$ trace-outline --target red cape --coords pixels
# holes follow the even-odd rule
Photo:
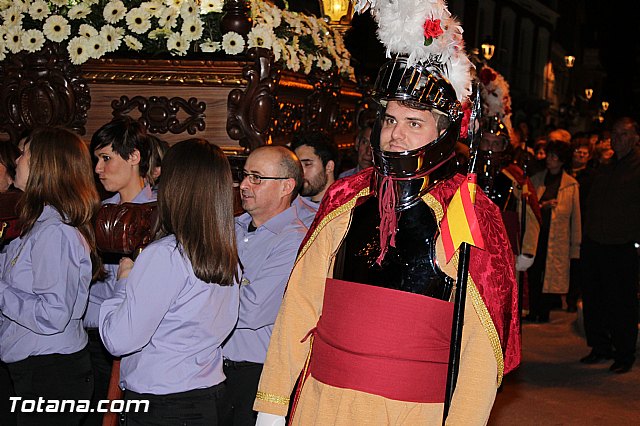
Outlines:
[[[520,332],[518,309],[518,288],[515,276],[513,257],[499,209],[489,199],[482,191],[478,191],[476,197],[476,213],[485,244],[484,251],[472,246],[469,268],[469,272],[488,311],[501,343],[504,360],[504,374],[510,372],[519,365],[521,357]],[[368,168],[354,175],[337,180],[325,193],[314,220],[301,246],[304,247],[317,226],[326,215],[355,197],[359,192],[372,184],[373,168]],[[458,175],[439,183],[429,192],[440,204],[445,211],[456,190],[466,177]],[[365,201],[368,197],[361,197],[357,203]]]

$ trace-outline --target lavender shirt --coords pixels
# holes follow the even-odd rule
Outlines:
[[[89,248],[79,231],[74,227],[64,224],[59,213],[52,206],[46,206],[28,234],[12,241],[0,256],[0,358],[7,363],[17,362],[34,355],[76,353],[87,345],[87,335],[82,325],[82,316],[87,305],[88,290],[92,275],[92,267]]]
[[[320,204],[310,200],[309,198],[298,195],[291,204],[297,209],[297,214],[300,219],[307,228],[311,228],[310,227],[313,221],[318,210]]]
[[[135,392],[162,395],[210,387],[223,381],[221,344],[232,330],[238,318],[239,285],[225,286],[206,283],[196,277],[189,260],[180,252],[173,234],[153,242],[140,253],[127,279],[117,280],[115,297],[103,302],[100,310],[99,325],[100,334],[105,347],[115,356],[122,356],[120,371],[121,387]]]
[[[243,274],[240,290],[240,312],[237,326],[223,350],[224,357],[234,361],[245,361],[264,363],[273,327],[282,299],[284,291],[302,240],[307,232],[307,228],[298,217],[295,205],[272,218],[252,232],[247,231],[252,217],[246,213],[236,218],[236,235],[239,257],[243,267]]]
[[[105,280],[93,283],[90,288],[89,298],[89,302],[84,320],[84,326],[87,328],[97,328],[100,308],[103,301],[114,296],[118,264],[105,264],[104,267],[107,274]],[[141,204],[156,201],[157,195],[147,184],[137,195],[132,201],[132,203]],[[120,204],[120,194],[114,196],[104,200],[102,204]]]

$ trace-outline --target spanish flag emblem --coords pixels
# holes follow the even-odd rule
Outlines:
[[[477,182],[476,174],[469,174],[456,191],[448,206],[447,210],[441,224],[441,229],[443,242],[447,263],[450,261],[453,255],[463,242],[465,242],[476,247],[483,249],[484,245],[474,207]]]

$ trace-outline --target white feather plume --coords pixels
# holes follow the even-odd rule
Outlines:
[[[378,37],[385,46],[388,58],[393,54],[400,54],[408,56],[409,65],[419,62],[423,64],[431,64],[436,66],[441,70],[443,75],[452,85],[460,102],[466,100],[471,92],[471,69],[474,67],[464,51],[463,30],[459,23],[448,10],[444,0],[354,0],[356,12],[360,13],[370,7],[372,14],[379,24]],[[441,35],[434,37],[429,45],[425,46],[424,25],[427,20],[440,20],[440,28],[444,31]]]
[[[483,114],[488,117],[497,116],[510,131],[512,131],[511,120],[512,111],[511,110],[511,99],[509,91],[509,84],[501,74],[489,66],[484,65],[477,75],[480,82],[480,91]]]

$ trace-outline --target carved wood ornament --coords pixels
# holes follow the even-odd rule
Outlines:
[[[80,69],[69,61],[66,50],[57,44],[47,43],[41,50],[35,53],[22,52],[8,55],[4,61],[0,61],[0,75],[2,75],[2,83],[0,89],[0,131],[8,133],[11,140],[16,142],[33,128],[40,126],[63,126],[71,129],[81,135],[85,133],[87,114],[91,101],[88,83],[80,76]]]
[[[141,114],[139,121],[145,125],[149,132],[164,134],[168,132],[175,134],[179,134],[185,131],[192,135],[198,131],[202,131],[206,128],[205,119],[205,115],[206,103],[200,102],[195,98],[184,99],[179,97],[172,98],[152,96],[147,98],[142,96],[136,96],[130,99],[126,96],[121,96],[119,100],[112,101],[113,117],[120,117],[128,114],[136,108]],[[182,109],[187,118],[181,121],[178,115]]]
[[[271,50],[263,48],[252,48],[247,51],[247,55],[251,63],[244,68],[243,75],[248,83],[245,90],[235,89],[229,92],[227,104],[227,133],[231,139],[238,140],[240,145],[247,150],[252,150],[262,145],[266,144],[269,134],[275,102],[275,92],[280,76],[280,69],[274,66],[274,57]]]

